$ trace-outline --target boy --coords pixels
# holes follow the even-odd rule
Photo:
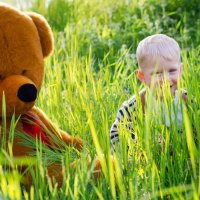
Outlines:
[[[139,68],[136,73],[139,80],[144,83],[148,90],[143,89],[139,94],[141,101],[143,113],[145,113],[145,106],[148,100],[147,94],[151,93],[154,98],[162,102],[163,94],[162,95],[163,89],[167,84],[174,99],[174,104],[178,105],[177,120],[180,124],[182,120],[181,108],[178,104],[178,93],[177,89],[178,81],[182,74],[182,65],[181,61],[180,48],[177,42],[173,39],[163,34],[155,34],[144,39],[140,42],[137,48],[136,53],[136,57],[138,62]],[[124,120],[129,122],[126,124],[127,131],[131,132],[131,136],[133,140],[135,139],[134,128],[129,124],[134,124],[132,122],[137,119],[137,115],[136,110],[137,107],[136,96],[132,96],[129,100],[124,102],[121,108],[118,110],[116,119],[111,128],[110,133],[111,144],[114,149],[115,143],[119,141],[119,136],[120,124],[124,124]],[[173,111],[170,117],[168,116],[165,108],[164,107],[165,125],[170,128],[170,122],[169,117],[174,121],[175,115]],[[185,90],[181,90],[182,96],[185,101],[187,100],[187,94]],[[156,101],[154,101],[153,107],[156,107]]]

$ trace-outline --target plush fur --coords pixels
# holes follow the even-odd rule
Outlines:
[[[0,122],[2,125],[2,98],[4,93],[6,101],[6,114],[7,132],[8,134],[12,115],[15,113],[15,116],[20,117],[15,129],[31,136],[40,138],[47,146],[55,145],[53,140],[45,131],[46,127],[53,134],[63,140],[66,144],[76,146],[79,150],[82,146],[82,140],[77,138],[72,137],[66,132],[57,128],[41,110],[34,106],[37,99],[38,93],[42,85],[44,73],[44,58],[48,57],[53,52],[53,40],[51,28],[43,17],[35,13],[28,13],[22,12],[5,4],[0,3]],[[24,146],[20,143],[21,139],[15,135],[13,146],[13,156],[25,156],[35,149],[32,149]],[[51,177],[55,176],[56,181],[57,179],[59,186],[62,183],[61,166],[57,165],[55,166],[51,165],[48,170]],[[36,126],[29,124],[29,120],[34,120]],[[54,172],[55,169],[59,171]],[[9,137],[7,133],[7,139]]]

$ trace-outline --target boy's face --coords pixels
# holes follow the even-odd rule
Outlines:
[[[138,70],[137,74],[139,79],[143,82],[149,87],[155,89],[162,89],[164,81],[165,79],[169,86],[172,94],[174,94],[177,89],[178,80],[182,73],[182,65],[180,62],[173,60],[168,60],[158,57],[159,58],[155,58],[148,56],[147,56],[144,61],[140,64],[141,70]]]

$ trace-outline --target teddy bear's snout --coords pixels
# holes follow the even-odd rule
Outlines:
[[[24,84],[21,86],[20,87],[18,91],[17,95],[20,100],[24,102],[32,102],[36,100],[37,96],[37,89],[33,84],[27,83],[29,84]]]

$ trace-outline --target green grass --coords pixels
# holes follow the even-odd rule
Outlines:
[[[199,27],[199,3],[192,0],[190,6],[183,6],[185,1],[169,1],[165,3],[158,1],[105,1],[78,1],[52,1],[47,5],[45,0],[39,1],[33,0],[25,6],[22,1],[13,1],[13,5],[20,7],[25,10],[34,10],[44,15],[48,20],[54,30],[55,44],[54,54],[45,61],[45,80],[38,99],[37,104],[59,127],[75,136],[80,137],[86,142],[81,153],[67,147],[60,152],[49,150],[37,142],[36,159],[30,158],[16,159],[12,157],[12,137],[10,139],[10,152],[5,152],[5,141],[1,140],[0,175],[0,198],[11,199],[199,199],[200,193],[200,186],[199,143],[195,144],[192,129],[196,129],[197,142],[200,140],[200,112],[199,108],[200,98],[199,92],[200,88],[199,80],[200,74],[199,60],[200,52],[199,40],[200,36]],[[136,78],[135,73],[137,66],[135,58],[135,50],[138,42],[147,35],[160,32],[165,33],[177,39],[182,49],[183,77],[180,86],[186,89],[189,95],[189,112],[184,112],[183,129],[181,134],[177,134],[177,127],[174,123],[169,131],[164,125],[155,123],[159,116],[152,115],[152,109],[148,108],[147,117],[143,119],[141,111],[135,126],[137,142],[130,144],[131,154],[127,154],[127,144],[130,139],[126,133],[122,134],[121,145],[116,154],[116,166],[114,167],[110,159],[110,151],[109,130],[116,116],[116,112],[122,102],[138,92],[142,87]],[[45,178],[47,164],[55,161],[63,164],[63,168],[76,159],[80,159],[76,172],[67,171],[62,188],[58,188]],[[6,169],[2,166],[9,165],[16,169],[16,165],[29,163],[29,170],[33,175],[33,185],[29,191],[20,185],[21,175],[16,170]],[[105,155],[101,158],[103,169],[102,177],[98,180],[91,178],[96,156]],[[157,138],[161,133],[166,145],[158,145]],[[24,145],[34,145],[34,141],[29,138],[24,138]],[[89,154],[92,158],[93,162],[91,166],[87,167],[87,158]],[[11,137],[14,133],[15,120],[14,119],[10,131]],[[33,163],[37,166],[35,174],[32,168]],[[194,96],[196,101],[190,103]],[[5,134],[2,129],[1,133]]]

